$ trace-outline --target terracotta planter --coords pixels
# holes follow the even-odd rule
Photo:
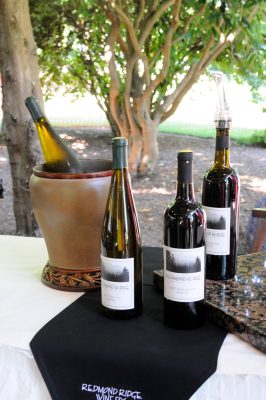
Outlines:
[[[95,289],[100,287],[100,237],[102,224],[110,183],[112,163],[108,160],[83,160],[87,173],[79,174],[66,174],[45,172],[45,165],[35,166],[30,182],[30,192],[33,210],[38,223],[44,237],[48,252],[49,260],[42,273],[42,279],[43,283],[56,289],[76,291]]]

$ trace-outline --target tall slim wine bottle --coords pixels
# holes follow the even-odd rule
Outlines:
[[[238,233],[239,198],[240,188],[240,181],[237,172],[231,167],[230,161],[229,135],[231,120],[230,111],[225,96],[223,81],[223,75],[215,72],[214,77],[218,91],[218,104],[215,118],[216,128],[216,145],[214,163],[206,172],[203,179],[202,198],[202,203],[207,215],[206,246],[206,275],[208,279],[219,280],[224,280],[233,278],[236,273],[236,264]]]
[[[67,173],[83,173],[81,164],[71,148],[69,148],[55,131],[48,121],[39,104],[37,99],[32,96],[25,99],[25,104],[31,115],[36,126],[44,157],[46,170],[50,172]]]
[[[136,210],[134,204],[131,188],[130,178],[127,166],[127,149],[128,143],[126,138],[122,137],[112,138],[113,167],[110,187],[102,229],[101,242],[101,292],[102,306],[104,314],[112,318],[122,319],[133,317],[141,313],[142,309],[142,253],[140,232]]]
[[[2,183],[2,179],[0,179],[0,198],[4,198],[3,193],[4,193],[4,189]]]
[[[205,212],[201,205],[195,201],[194,193],[192,165],[193,163],[193,152],[189,151],[183,151],[178,153],[178,173],[177,192],[175,200],[169,205],[164,214],[164,318],[166,325],[182,329],[189,329],[198,327],[204,319],[205,275]]]

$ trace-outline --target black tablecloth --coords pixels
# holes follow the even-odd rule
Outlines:
[[[162,250],[158,248],[144,248],[144,312],[139,318],[121,321],[107,319],[100,312],[100,292],[86,293],[60,313],[42,328],[35,336],[30,344],[32,351],[52,398],[58,400],[124,400],[128,399],[159,400],[173,399],[178,400],[189,399],[205,380],[215,372],[218,353],[226,335],[225,331],[207,320],[202,327],[189,331],[180,331],[165,327],[163,323],[163,298],[152,286],[152,270],[162,268]]]

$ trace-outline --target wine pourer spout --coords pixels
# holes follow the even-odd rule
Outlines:
[[[223,125],[226,127],[230,127],[231,122],[232,120],[230,108],[227,101],[225,93],[224,82],[224,76],[222,72],[216,71],[212,73],[213,78],[216,84],[218,97],[217,100],[216,110],[215,114],[215,118],[216,126],[220,126],[221,127],[223,121]]]

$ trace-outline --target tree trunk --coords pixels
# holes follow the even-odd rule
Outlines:
[[[129,169],[132,174],[137,174],[139,171],[140,162],[142,153],[142,138],[141,131],[136,128],[133,132],[132,130],[131,133],[129,137],[130,148],[129,161]]]
[[[152,120],[148,120],[143,124],[141,129],[137,132],[131,132],[128,138],[129,140],[129,169],[132,175],[144,175],[153,171],[156,165],[158,159],[158,155],[157,126]],[[125,132],[120,132],[120,136],[126,136]]]
[[[29,194],[29,181],[33,166],[41,160],[41,152],[39,142],[33,126],[31,118],[24,104],[25,98],[31,95],[36,96],[42,104],[41,88],[38,74],[39,72],[36,52],[36,48],[33,36],[29,10],[28,0],[1,0],[0,5],[0,65],[2,78],[3,110],[3,133],[8,152],[13,184],[14,212],[16,223],[16,233],[25,236],[35,235],[36,222],[32,213]]]
[[[158,158],[159,153],[158,149],[157,132],[157,126],[152,120],[148,120],[142,128],[142,153],[141,162],[139,168],[139,173],[142,174],[153,171],[156,165]]]

